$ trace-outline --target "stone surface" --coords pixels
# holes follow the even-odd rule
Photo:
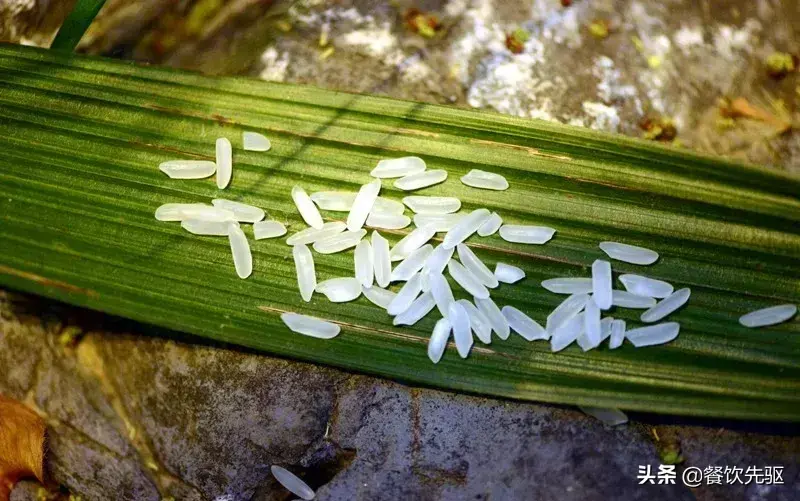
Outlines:
[[[29,403],[48,420],[50,439],[48,468],[55,483],[83,499],[278,500],[291,499],[267,472],[271,464],[282,464],[308,481],[322,500],[601,499],[800,500],[800,440],[797,426],[676,419],[633,414],[628,425],[610,428],[571,408],[487,399],[422,389],[191,340],[172,341],[146,327],[22,294],[0,292],[0,392]],[[800,168],[800,134],[777,135],[773,126],[749,119],[720,120],[718,99],[740,97],[770,113],[796,121],[800,75],[774,81],[765,76],[762,60],[774,50],[798,51],[800,13],[795,0],[740,0],[728,2],[609,0],[576,0],[565,10],[558,1],[431,0],[412,4],[439,17],[446,29],[430,40],[409,31],[401,16],[410,3],[391,4],[382,0],[301,1],[286,15],[241,1],[207,15],[201,37],[170,28],[185,5],[146,0],[110,0],[83,44],[85,51],[137,58],[216,73],[247,70],[262,78],[485,109],[641,136],[643,117],[672,118],[681,144],[698,151],[729,155],[796,171]],[[635,479],[640,465],[656,469],[669,449],[684,456],[678,474],[689,468],[784,466],[784,486],[712,485],[689,489],[681,485],[639,485]],[[44,43],[52,36],[52,23],[70,1],[0,2],[0,37]],[[520,26],[531,34],[521,55],[509,53],[504,36]],[[593,39],[585,25],[597,19],[610,21],[609,38]],[[37,486],[26,481],[11,496],[20,501],[40,498]]]

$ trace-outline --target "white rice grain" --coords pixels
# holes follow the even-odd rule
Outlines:
[[[316,287],[316,279],[314,263],[312,254],[306,245],[301,244],[293,246],[293,253],[299,290],[302,298],[305,302],[309,302]]]
[[[577,340],[583,334],[584,328],[584,313],[578,313],[565,321],[558,327],[554,330],[550,339],[551,347],[551,352],[557,352],[562,350]]]
[[[254,223],[263,220],[265,216],[265,211],[257,207],[251,205],[225,199],[213,199],[212,202],[213,206],[233,212],[236,221],[247,223]]]
[[[243,147],[244,150],[249,151],[265,152],[271,149],[271,141],[263,135],[259,133],[248,131],[244,131],[242,135]]]
[[[397,315],[407,310],[411,304],[421,292],[421,277],[419,273],[416,273],[410,278],[398,292],[396,296],[392,301],[387,309],[388,315]]]
[[[680,328],[679,322],[666,322],[658,324],[629,330],[625,333],[625,337],[636,347],[641,347],[662,344],[672,341],[678,336]]]
[[[432,294],[439,312],[446,318],[449,314],[449,308],[451,304],[455,302],[452,290],[447,280],[442,273],[437,273],[431,272],[428,279],[430,284],[430,291]]]
[[[159,165],[159,169],[172,179],[201,179],[210,177],[216,172],[217,168],[216,164],[210,161],[194,160],[173,160],[164,162]]]
[[[271,472],[278,482],[293,494],[305,500],[312,500],[315,496],[315,492],[304,482],[292,473],[285,469],[274,464],[271,468]]]
[[[473,344],[473,338],[471,332],[470,320],[467,312],[462,305],[455,302],[449,303],[448,314],[446,317],[451,324],[453,329],[453,334],[457,350],[461,358],[466,358]]]
[[[592,278],[572,277],[562,277],[560,278],[548,279],[541,282],[542,287],[551,292],[559,294],[566,294],[587,293],[592,292]]]
[[[324,223],[318,209],[302,187],[295,185],[291,191],[291,196],[301,216],[306,223],[313,228],[318,229],[322,229]]]
[[[412,325],[416,323],[429,313],[435,306],[435,302],[430,292],[425,292],[416,298],[407,309],[398,315],[393,320],[393,325]]]
[[[427,351],[429,359],[435,364],[439,362],[446,348],[452,327],[450,323],[446,318],[442,318],[436,323],[429,341]]]
[[[614,317],[603,317],[600,322],[601,330],[601,342],[610,337],[611,333],[612,325],[614,321]]]
[[[466,216],[460,213],[454,214],[418,214],[414,215],[413,220],[416,227],[429,227],[433,229],[437,232],[444,232],[450,230]]]
[[[367,219],[381,188],[381,183],[380,178],[362,186],[359,191],[348,215],[347,222],[348,231],[356,231],[361,229]]]
[[[523,225],[504,225],[499,228],[500,237],[507,241],[514,243],[535,244],[540,245],[546,243],[551,240],[556,231],[555,229],[547,227]]]
[[[543,327],[523,312],[514,307],[506,305],[500,310],[506,319],[511,329],[528,341],[539,340],[548,340],[549,336]]]
[[[355,200],[357,193],[353,192],[327,191],[315,192],[310,195],[311,200],[316,204],[318,208],[322,210],[339,211],[350,211]]]
[[[435,231],[427,227],[419,227],[410,232],[407,236],[400,240],[391,250],[389,256],[392,261],[398,261],[406,258],[415,250],[419,248],[430,240],[434,236]]]
[[[284,225],[277,221],[269,220],[271,221],[259,221],[254,223],[253,226],[254,238],[257,240],[279,237],[285,235],[287,231]]]
[[[426,170],[426,164],[421,158],[414,156],[409,156],[405,157],[380,160],[377,165],[370,173],[371,176],[378,178],[397,178],[421,173]]]
[[[451,248],[449,249],[445,248],[440,244],[434,248],[423,266],[423,273],[443,273],[444,269],[454,253],[455,249]]]
[[[362,287],[362,292],[367,299],[374,304],[384,309],[387,309],[389,305],[396,295],[396,293],[379,287],[375,285],[371,287]]]
[[[444,170],[432,170],[410,175],[396,180],[394,183],[395,188],[405,191],[410,191],[423,188],[444,182],[447,178],[447,172]]]
[[[506,179],[501,175],[476,169],[472,169],[469,173],[461,177],[461,182],[465,185],[481,189],[498,190],[502,191],[508,189],[509,185]]]
[[[571,295],[560,304],[548,315],[546,323],[546,330],[552,334],[567,321],[582,311],[590,299],[590,295],[586,293],[577,293]]]
[[[793,304],[786,304],[765,308],[753,311],[740,317],[739,321],[742,326],[753,328],[778,324],[786,321],[793,317],[797,312],[797,306]]]
[[[610,258],[629,263],[641,265],[649,265],[655,262],[659,257],[658,253],[647,248],[614,242],[601,242],[599,246]]]
[[[363,286],[368,288],[372,286],[374,278],[374,266],[372,246],[369,241],[365,239],[360,241],[356,246],[354,253],[354,257],[355,277]]]
[[[346,225],[344,222],[336,221],[325,223],[321,229],[311,228],[307,228],[295,233],[286,239],[286,243],[291,246],[298,245],[310,244],[320,240],[328,238],[346,231]]]
[[[251,275],[252,271],[252,256],[246,236],[242,230],[236,222],[229,222],[229,232],[228,236],[234,264],[237,275],[243,279]]]
[[[471,329],[482,343],[487,344],[491,344],[491,335],[492,329],[488,319],[485,316],[473,303],[465,299],[455,301],[465,309],[469,317]]]
[[[608,261],[597,259],[592,265],[592,298],[595,303],[602,310],[606,310],[610,308],[612,304],[612,283],[611,266]]]
[[[226,222],[235,221],[235,217],[233,212],[229,210],[210,206],[197,207],[191,208],[184,208],[181,212],[184,220],[188,219],[192,219],[200,221],[217,222]]]
[[[207,221],[195,219],[188,219],[181,222],[181,227],[193,234],[208,236],[228,236],[229,232],[229,225],[234,224],[238,225],[238,223],[229,221]]]
[[[518,267],[506,264],[507,263],[498,262],[495,268],[494,275],[499,282],[511,284],[515,283],[521,280],[526,276],[524,271]]]
[[[598,346],[601,342],[601,327],[600,310],[594,301],[588,301],[585,307],[583,318],[584,318],[584,326],[583,333],[586,338],[587,344],[581,347],[586,351]]]
[[[644,312],[640,317],[642,322],[651,323],[660,320],[683,306],[689,299],[691,292],[689,288],[683,288],[675,292],[652,307]]]
[[[356,246],[366,234],[366,230],[360,229],[356,231],[347,231],[324,239],[318,240],[313,243],[313,249],[320,254],[333,254]]]
[[[502,219],[496,212],[492,212],[489,218],[479,227],[477,231],[478,235],[482,237],[486,237],[491,235],[498,231],[498,230],[502,225]]]
[[[467,270],[462,264],[452,259],[448,264],[448,270],[451,277],[466,291],[471,295],[480,299],[485,299],[489,297],[489,291],[480,281],[477,277]]]
[[[217,167],[216,178],[216,184],[219,189],[225,189],[230,182],[232,175],[232,147],[230,141],[226,138],[218,138],[216,141],[216,163]]]
[[[492,214],[485,208],[480,208],[473,211],[458,221],[447,233],[444,238],[442,245],[447,248],[453,247],[463,242],[478,230],[478,229]]]
[[[390,214],[403,214],[405,210],[404,205],[400,202],[379,196],[375,201],[371,213],[387,215]]]
[[[373,231],[371,239],[373,253],[375,282],[381,287],[386,287],[390,283],[391,271],[391,264],[390,257],[389,242],[376,231]]]
[[[403,203],[411,209],[414,213],[421,214],[447,214],[456,212],[461,208],[461,203],[458,198],[450,197],[426,196],[409,196],[403,198]]]
[[[674,289],[672,285],[663,281],[633,274],[623,274],[618,278],[628,292],[642,296],[646,296],[656,298],[664,298],[672,294]]]
[[[510,331],[510,325],[500,309],[491,298],[483,299],[474,298],[474,302],[478,308],[488,320],[494,332],[503,340],[509,339]]]
[[[589,406],[579,406],[579,409],[585,413],[599,420],[605,424],[611,426],[615,426],[627,423],[629,418],[620,410],[615,408],[605,408]]]
[[[459,258],[464,267],[477,277],[480,282],[487,287],[494,288],[499,285],[498,279],[491,271],[474,253],[466,244],[461,243],[456,246]]]
[[[366,221],[366,225],[374,228],[394,230],[405,228],[411,224],[411,219],[407,216],[400,214],[377,213],[371,212]]]
[[[167,203],[158,207],[155,212],[155,219],[159,221],[181,221],[192,218],[187,213],[201,209],[212,208],[209,205],[201,203]]]
[[[619,290],[612,290],[612,304],[615,306],[638,309],[643,308],[650,308],[656,305],[656,301],[654,298],[646,296],[642,296],[625,291]]]
[[[329,301],[336,303],[347,302],[355,300],[361,295],[362,287],[360,283],[356,278],[350,277],[341,277],[326,280],[319,283],[315,288],[315,292],[322,293],[327,297]]]
[[[415,274],[420,271],[429,257],[433,250],[432,245],[427,244],[414,251],[399,264],[395,268],[391,274],[391,281],[407,281]]]
[[[625,337],[626,325],[625,320],[615,319],[612,323],[611,328],[611,332],[609,342],[609,349],[615,349],[620,347],[623,343]]]

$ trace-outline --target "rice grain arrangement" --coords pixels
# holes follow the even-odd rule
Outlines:
[[[263,152],[271,150],[271,141],[263,135],[259,133],[248,131],[244,131],[242,134],[243,149],[247,151],[252,151]]]
[[[317,229],[321,229],[323,226],[323,221],[318,209],[302,187],[295,185],[291,191],[291,196],[303,220],[311,227]]]
[[[770,307],[753,311],[740,317],[738,322],[743,326],[752,328],[779,324],[788,320],[794,316],[797,312],[797,306],[793,304],[785,304],[783,305]]]
[[[226,138],[218,138],[216,141],[216,163],[217,167],[216,178],[216,184],[219,189],[225,189],[229,185],[232,175],[232,147],[230,141]]]
[[[585,406],[578,406],[585,413],[599,420],[605,424],[611,426],[615,426],[626,423],[628,422],[628,418],[620,409]]]
[[[601,242],[599,246],[610,258],[629,263],[641,265],[650,265],[657,261],[659,256],[655,251],[641,247],[614,242]]]
[[[398,178],[421,173],[426,170],[426,164],[421,158],[414,156],[409,156],[400,158],[380,160],[377,165],[370,173],[371,177],[382,178]]]
[[[476,169],[474,169],[461,178],[461,182],[466,185],[471,187],[492,190],[500,190],[500,191],[508,189],[509,185],[506,179],[502,176],[497,174]]]
[[[207,178],[215,174],[217,167],[215,163],[210,161],[188,160],[173,160],[164,162],[159,165],[159,169],[172,179],[202,179]]]
[[[444,182],[447,178],[447,172],[443,170],[432,170],[410,175],[409,175],[396,180],[394,183],[395,188],[406,191],[411,191],[427,187]]]
[[[252,256],[246,236],[237,223],[233,222],[229,222],[229,231],[228,236],[234,264],[237,275],[243,279],[248,277],[252,273],[253,267]]]
[[[505,242],[542,245],[550,241],[557,231],[551,227],[504,223],[501,215],[483,207],[464,212],[459,198],[447,196],[405,196],[401,202],[380,196],[381,179],[395,179],[394,186],[401,190],[416,190],[447,181],[446,170],[427,170],[423,159],[411,156],[380,161],[370,173],[374,180],[362,185],[358,192],[318,191],[309,196],[298,184],[291,189],[291,197],[307,227],[291,235],[285,242],[291,245],[300,296],[308,303],[316,290],[334,304],[355,301],[363,294],[368,302],[386,311],[395,326],[416,324],[436,308],[441,318],[437,321],[428,344],[428,356],[434,364],[441,360],[451,332],[460,358],[467,358],[473,345],[473,333],[484,345],[492,343],[492,333],[507,341],[512,330],[528,341],[548,341],[552,352],[558,352],[575,343],[584,351],[595,349],[608,339],[608,349],[618,349],[627,338],[635,348],[672,342],[681,329],[677,321],[629,328],[624,320],[602,315],[609,308],[646,310],[639,317],[645,324],[659,321],[687,303],[691,293],[687,287],[677,291],[667,282],[635,274],[623,274],[618,278],[626,290],[613,290],[612,264],[599,258],[591,264],[591,277],[560,277],[543,280],[540,286],[552,293],[569,295],[547,315],[545,328],[524,312],[510,305],[498,306],[490,296],[501,283],[512,285],[527,278],[522,268],[495,261],[493,272],[465,242],[473,236],[486,238],[498,233]],[[155,209],[156,220],[178,222],[187,232],[205,236],[228,236],[236,272],[242,279],[252,274],[252,253],[239,223],[252,223],[256,240],[284,235],[287,229],[278,221],[264,221],[267,212],[255,206],[217,197],[211,205],[200,203],[167,203]],[[177,160],[163,163],[158,167],[168,175],[178,179],[201,179],[216,174],[220,189],[228,186],[232,164],[230,141],[221,137],[217,142],[217,162]],[[334,278],[317,283],[313,255],[307,244],[320,254],[338,253],[353,248],[353,275]],[[323,339],[333,338],[341,332],[338,324],[296,313],[283,313],[280,318],[294,332]],[[643,266],[656,264],[660,254],[647,248],[605,240],[597,245],[613,260]],[[786,321],[797,313],[797,305],[790,304],[761,309],[742,315],[738,322],[747,327],[761,327]],[[500,175],[474,169],[460,179],[466,186],[491,190],[508,190],[508,182]],[[368,240],[363,226],[399,231],[413,223],[405,213],[406,205],[413,213],[414,228],[390,248],[389,241],[375,230]],[[270,141],[258,133],[242,133],[246,151],[267,151]],[[347,221],[323,222],[321,211],[348,212]],[[444,273],[445,267],[462,297],[462,291],[473,299],[457,299]],[[439,232],[446,232],[439,246],[428,243]],[[391,282],[399,283],[397,292],[387,289]],[[294,482],[285,470],[279,474]]]
[[[315,496],[315,492],[304,482],[298,477],[284,468],[272,464],[271,469],[272,474],[279,483],[293,494],[304,500],[312,500]]]

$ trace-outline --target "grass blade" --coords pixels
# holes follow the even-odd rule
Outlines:
[[[0,47],[0,283],[132,319],[290,357],[447,389],[522,399],[682,414],[800,421],[800,322],[753,330],[737,324],[742,312],[800,299],[800,180],[785,174],[592,131],[486,113],[236,78],[215,79],[171,70],[18,47]],[[334,306],[319,295],[305,304],[297,293],[290,248],[279,238],[251,242],[255,271],[247,281],[236,278],[226,238],[189,236],[177,225],[156,222],[154,208],[165,202],[204,202],[222,196],[261,207],[293,232],[304,227],[288,193],[298,181],[309,191],[357,190],[380,158],[421,155],[431,168],[447,169],[449,181],[423,191],[425,195],[459,197],[466,213],[482,206],[499,213],[507,224],[536,224],[558,228],[557,236],[545,246],[511,244],[495,236],[469,243],[485,263],[505,262],[523,268],[528,278],[512,286],[500,286],[492,295],[500,306],[512,305],[541,322],[562,299],[539,286],[540,280],[561,276],[588,276],[592,261],[605,257],[597,243],[611,239],[658,250],[662,258],[643,273],[692,290],[690,304],[668,318],[683,324],[679,338],[667,346],[583,352],[575,346],[553,355],[547,345],[512,336],[508,341],[476,346],[468,359],[462,361],[451,346],[436,366],[427,359],[426,344],[438,316],[432,315],[411,327],[395,327],[385,313],[364,299]],[[213,180],[181,181],[167,179],[156,168],[161,161],[177,158],[213,159],[215,138],[228,137],[234,145],[234,176],[229,189],[219,192]],[[278,316],[288,310],[338,322],[343,331],[327,343],[288,332]],[[457,179],[473,168],[495,172],[507,177],[512,187],[498,197],[464,186]],[[321,257],[316,264],[319,280],[353,274],[352,252]],[[268,154],[241,150],[241,133],[246,129],[266,134],[274,145]],[[639,310],[621,310],[613,315],[637,327]],[[614,274],[643,272],[640,266],[614,262]],[[381,195],[399,201],[405,194],[388,186]],[[396,243],[408,229],[385,233]],[[342,215],[326,213],[327,221]]]
[[[63,23],[51,45],[51,49],[67,52],[73,52],[86,31],[104,4],[106,0],[77,0],[75,6]]]

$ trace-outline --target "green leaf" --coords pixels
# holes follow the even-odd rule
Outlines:
[[[77,0],[75,6],[66,19],[59,30],[51,46],[51,49],[62,51],[70,52],[74,51],[86,31],[104,4],[106,0]]]
[[[747,329],[737,323],[739,315],[757,308],[799,300],[800,294],[800,180],[779,172],[692,154],[686,151],[587,130],[487,113],[236,78],[209,78],[165,69],[0,45],[0,284],[94,309],[275,354],[441,388],[520,399],[682,414],[797,421],[800,417],[800,323],[796,320],[771,328]],[[682,325],[681,335],[669,345],[637,349],[628,344],[614,351],[603,347],[585,354],[575,346],[553,355],[545,342],[526,342],[520,336],[475,347],[465,361],[450,346],[438,366],[427,360],[426,343],[438,315],[433,313],[413,327],[394,327],[386,314],[363,298],[348,304],[331,304],[317,293],[309,304],[300,301],[290,249],[282,239],[251,241],[255,271],[248,280],[237,279],[226,238],[187,235],[178,224],[155,221],[153,211],[165,202],[206,202],[221,196],[260,206],[295,232],[304,227],[289,196],[296,182],[308,190],[356,190],[380,158],[421,155],[431,168],[447,169],[449,181],[417,194],[459,196],[466,211],[483,206],[499,212],[507,223],[542,224],[558,228],[555,239],[543,246],[511,244],[496,236],[469,241],[480,258],[492,265],[499,260],[524,268],[528,278],[512,286],[504,285],[492,292],[498,303],[516,306],[541,322],[563,298],[539,287],[542,279],[560,276],[589,276],[590,263],[603,256],[597,242],[612,239],[659,250],[662,258],[649,268],[613,261],[614,273],[639,273],[693,289],[689,305],[669,317]],[[156,168],[161,161],[178,158],[214,159],[214,139],[225,136],[234,144],[234,176],[229,190],[218,191],[213,180],[169,180]],[[326,342],[289,332],[278,315],[291,310],[339,322],[343,328],[339,337]],[[504,193],[464,187],[457,179],[474,167],[504,174],[512,187]],[[353,251],[316,258],[318,279],[353,275]],[[247,152],[240,149],[243,130],[263,132],[274,144],[270,153]],[[640,311],[619,309],[612,314],[636,327]],[[382,195],[398,200],[404,195],[385,182]],[[395,242],[408,231],[383,232]],[[343,219],[343,213],[326,213],[326,219]]]

